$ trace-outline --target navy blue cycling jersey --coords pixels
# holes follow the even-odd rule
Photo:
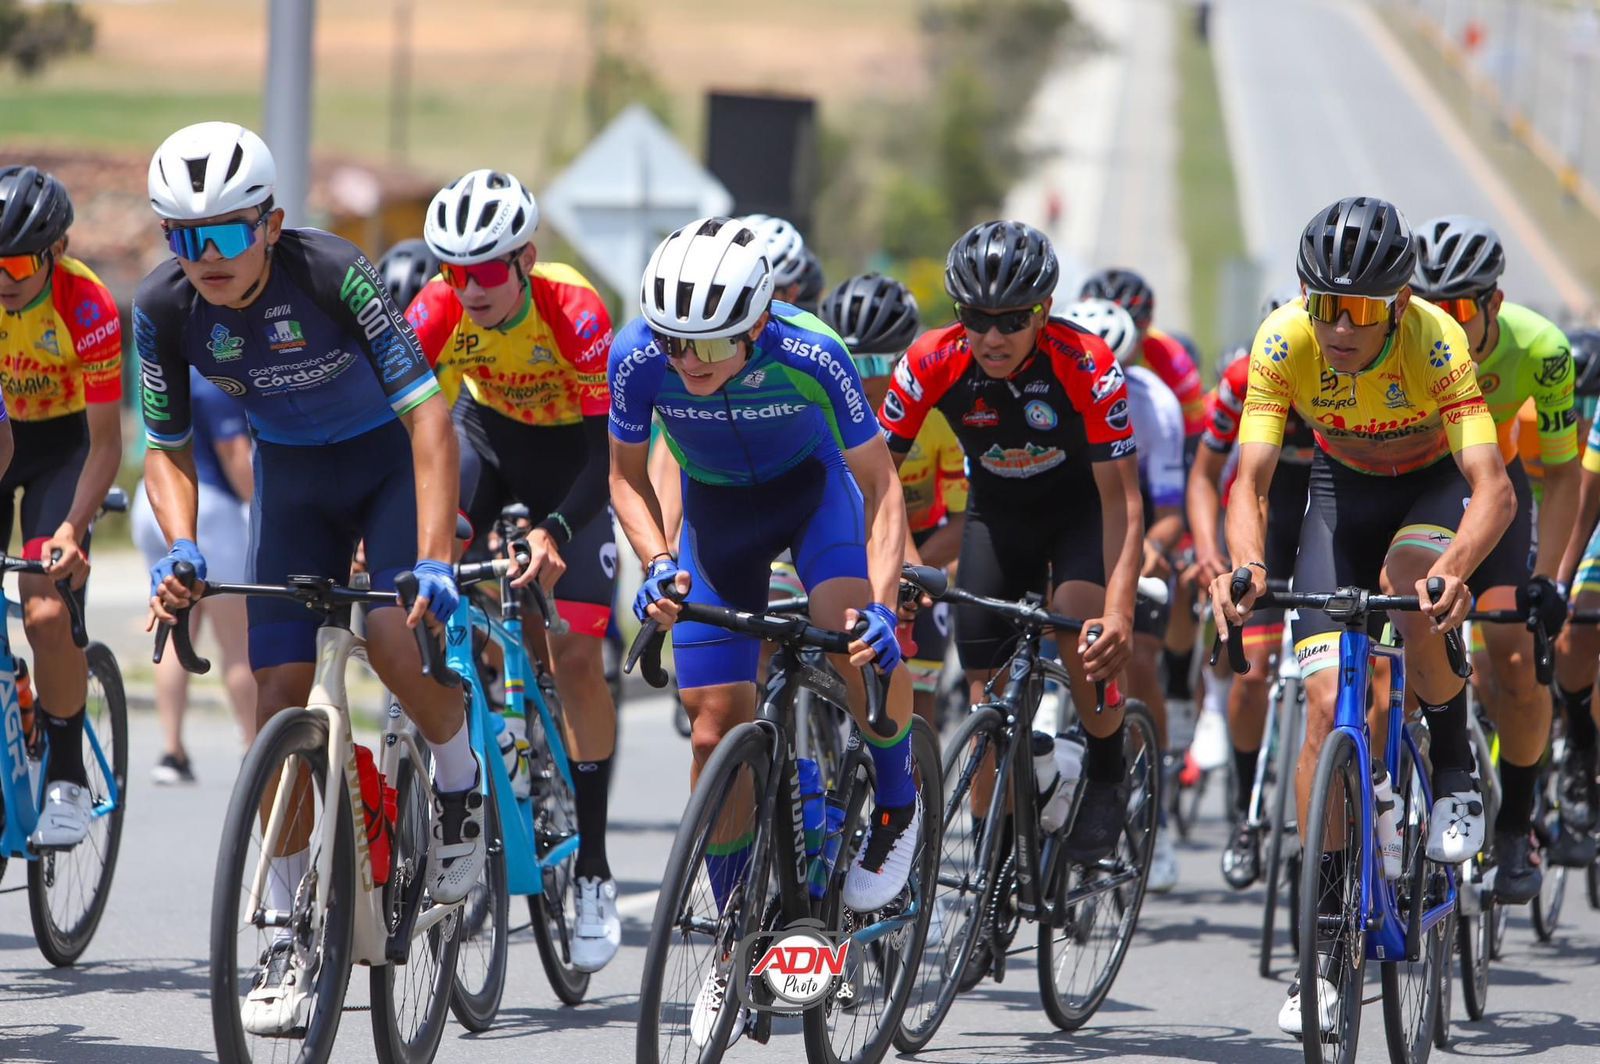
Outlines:
[[[242,501],[226,476],[216,449],[217,444],[248,436],[247,419],[240,404],[204,379],[197,370],[190,370],[190,389],[193,429],[193,455],[198,482]]]
[[[370,261],[349,241],[316,229],[286,229],[273,247],[269,279],[256,299],[244,310],[215,306],[202,299],[174,258],[157,267],[139,286],[134,305],[134,339],[141,366],[143,415],[150,447],[175,450],[188,444],[193,430],[188,366],[243,405],[255,436],[268,443],[305,446],[340,442],[367,433],[405,413],[440,390],[417,340]]]
[[[711,396],[691,396],[669,361],[666,351],[643,318],[635,319],[616,335],[609,358],[610,434],[624,443],[645,443],[649,438],[652,412],[660,417],[668,442],[686,474],[698,482],[715,485],[747,485],[774,481],[823,447],[846,451],[872,439],[879,429],[852,359],[840,338],[817,317],[786,303],[773,302],[768,323],[757,338],[744,370]]]

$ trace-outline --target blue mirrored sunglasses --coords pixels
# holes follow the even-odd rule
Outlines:
[[[264,214],[254,222],[238,221],[187,227],[174,227],[167,230],[167,241],[174,254],[187,261],[197,261],[202,257],[208,244],[213,245],[224,259],[231,259],[240,255],[256,242],[258,229],[268,218]]]

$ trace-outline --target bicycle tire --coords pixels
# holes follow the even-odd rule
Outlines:
[[[1068,910],[1064,901],[1081,875],[1086,877],[1089,865],[1070,864],[1058,878],[1057,912],[1065,922],[1059,929],[1048,920],[1039,921],[1038,967],[1042,1004],[1047,1015],[1060,1030],[1077,1030],[1095,1014],[1111,990],[1134,935],[1142,906],[1159,819],[1161,774],[1159,751],[1153,719],[1142,703],[1129,700],[1124,711],[1124,763],[1129,795],[1121,839],[1111,855],[1093,866],[1098,873],[1110,861],[1113,875],[1132,870],[1135,878]],[[1082,994],[1065,993],[1056,978],[1055,958],[1086,948],[1093,929],[1085,933],[1082,920],[1085,908],[1097,914],[1110,902],[1118,918],[1106,958]]]
[[[120,670],[111,650],[97,641],[85,649],[90,686],[84,710],[111,768],[120,795],[116,806],[90,824],[90,834],[71,851],[49,852],[26,864],[30,920],[42,955],[55,967],[71,966],[89,945],[106,908],[118,856],[127,796],[128,729],[126,699]],[[63,927],[58,906],[67,885],[90,878],[94,880],[80,914]],[[83,753],[92,801],[97,805],[107,794],[107,780],[86,739]]]
[[[546,729],[540,729],[542,737],[529,753],[533,784],[533,836],[543,872],[541,893],[528,895],[530,920],[544,972],[559,1001],[571,1007],[582,1002],[589,986],[590,974],[577,970],[571,959],[571,940],[576,918],[575,874],[576,852],[558,864],[543,864],[545,856],[577,832],[576,798],[555,760]],[[557,696],[546,689],[545,702],[556,736],[565,736],[564,709]]]
[[[1273,946],[1276,935],[1277,908],[1284,857],[1283,851],[1288,824],[1288,804],[1293,785],[1298,746],[1294,741],[1300,710],[1297,679],[1285,678],[1278,686],[1277,702],[1273,708],[1275,768],[1274,788],[1269,816],[1266,861],[1263,878],[1264,900],[1257,974],[1264,978],[1272,977]]]
[[[1463,1004],[1469,1020],[1480,1021],[1485,1013],[1489,983],[1489,968],[1492,957],[1492,929],[1495,905],[1491,892],[1482,885],[1478,864],[1476,860],[1463,864],[1465,871],[1459,878],[1458,891],[1472,890],[1479,900],[1477,912],[1460,916],[1457,930],[1463,992]],[[1461,912],[1461,903],[1458,897],[1457,910]]]
[[[1497,902],[1493,908],[1493,918],[1491,922],[1492,935],[1491,940],[1491,959],[1498,961],[1503,959],[1503,948],[1509,924],[1509,911],[1508,907]]]
[[[453,1015],[468,1031],[481,1032],[488,1030],[494,1022],[504,993],[508,953],[509,902],[504,838],[499,817],[497,787],[492,774],[488,774],[488,792],[486,796],[484,826],[487,851],[482,878],[462,908],[458,936],[458,958],[452,979],[450,1007]],[[482,983],[475,988],[462,973],[479,945],[474,941],[484,928],[492,935],[484,958]]]
[[[1438,1006],[1436,1010],[1433,1034],[1433,1046],[1439,1050],[1448,1047],[1453,995],[1454,973],[1450,960],[1457,950],[1457,910],[1452,910],[1444,920],[1446,926],[1443,938],[1442,955],[1444,959],[1439,968],[1438,983]]]
[[[983,930],[982,914],[988,909],[988,892],[998,870],[998,846],[990,841],[1002,822],[998,815],[1004,804],[992,802],[978,834],[972,834],[969,800],[978,766],[1001,748],[1005,725],[1000,711],[992,706],[977,706],[967,715],[944,746],[942,770],[943,818],[937,891],[930,907],[940,912],[939,942],[924,941],[917,982],[894,1037],[894,1046],[903,1053],[919,1052],[935,1036],[959,991]],[[931,980],[935,991],[925,1008],[917,990]],[[950,890],[959,891],[953,905]]]
[[[1325,1059],[1338,1064],[1348,1064],[1356,1059],[1362,1006],[1365,969],[1365,934],[1360,929],[1365,915],[1358,912],[1361,850],[1364,841],[1359,838],[1360,812],[1352,795],[1361,795],[1360,765],[1354,738],[1336,729],[1329,734],[1318,760],[1306,825],[1302,825],[1302,855],[1322,855],[1336,783],[1341,784],[1341,816],[1346,837],[1344,904],[1342,935],[1335,943],[1330,981],[1339,990],[1339,1009],[1328,1037],[1320,1033],[1318,992],[1320,975],[1318,943],[1321,860],[1302,859],[1299,920],[1300,954],[1298,978],[1302,1019],[1318,1025],[1318,1037],[1300,1037],[1306,1064],[1323,1064]],[[1328,1045],[1335,1050],[1329,1057],[1323,1053]]]
[[[1443,897],[1443,869],[1426,858],[1427,819],[1431,810],[1424,808],[1418,766],[1411,760],[1409,748],[1402,748],[1395,788],[1401,820],[1404,895],[1397,894],[1396,912],[1407,921],[1407,938],[1414,932],[1422,935],[1422,954],[1415,963],[1407,959],[1381,962],[1380,969],[1385,1035],[1392,1064],[1425,1064],[1433,1047],[1436,1016],[1439,1005],[1438,986],[1443,965],[1444,924],[1442,920],[1424,933],[1420,929],[1420,919],[1432,897]],[[1381,891],[1391,889],[1384,881],[1373,885]]]
[[[943,808],[942,770],[937,739],[927,721],[915,716],[910,725],[914,778],[924,811],[908,886],[910,899],[923,902],[917,917],[901,929],[877,941],[865,951],[872,961],[859,969],[863,985],[874,968],[887,989],[880,995],[859,993],[850,1009],[839,1008],[831,995],[805,1013],[804,1028],[808,1060],[832,1064],[877,1064],[892,1046],[921,967],[920,961],[931,917],[931,900],[936,890],[941,853],[942,819],[936,812]],[[851,1052],[841,1050],[838,1022],[847,1011],[853,1020],[880,1002],[871,1033]],[[831,894],[829,927],[839,927],[837,916],[842,904],[838,893]]]
[[[286,759],[298,755],[309,768],[314,801],[321,794],[327,775],[328,731],[325,717],[300,707],[277,712],[259,733],[246,756],[233,789],[222,832],[213,887],[210,928],[210,994],[213,1035],[222,1064],[245,1064],[256,1059],[250,1048],[254,1038],[244,1030],[239,1008],[243,991],[238,964],[238,932],[248,921],[237,911],[246,875],[255,875],[255,864],[245,867],[254,834],[260,824],[259,810],[270,785],[275,787]],[[323,915],[314,1001],[294,1064],[324,1064],[331,1056],[351,969],[356,858],[346,790],[342,782],[336,820],[330,903]],[[279,1061],[284,1038],[262,1038],[265,1060]]]
[[[688,801],[664,871],[645,957],[636,1040],[636,1061],[641,1064],[695,1060],[699,1064],[714,1064],[722,1058],[738,1016],[732,978],[743,978],[743,973],[732,974],[714,1027],[698,1053],[688,1033],[690,1016],[682,1017],[682,1038],[670,1037],[664,1054],[658,1036],[678,1018],[663,1015],[664,1006],[681,1012],[681,1001],[663,1005],[664,983],[674,939],[688,943],[687,928],[679,925],[694,923],[694,916],[683,912],[702,873],[704,854],[711,832],[725,813],[726,795],[739,784],[741,770],[749,770],[751,791],[758,796],[765,793],[772,760],[771,735],[762,725],[745,722],[725,735],[704,767]],[[746,868],[729,899],[737,898],[739,906],[733,913],[717,908],[710,941],[714,950],[729,946],[757,930],[766,913],[770,883],[768,869],[770,835],[757,833]],[[759,796],[750,821],[751,825],[771,824],[771,811],[759,809]],[[711,963],[724,963],[719,955]],[[704,986],[703,975],[695,985]],[[701,906],[709,899],[696,899]]]
[[[445,1028],[457,959],[460,907],[427,930],[412,937],[407,962],[371,966],[369,974],[372,1026],[377,1059],[385,1064],[429,1064],[436,1053]],[[391,870],[381,898],[387,934],[396,928],[406,887],[418,876],[427,876],[429,865],[428,849],[432,833],[432,811],[429,793],[419,780],[428,768],[403,758],[395,785],[397,796],[396,829],[391,851]],[[415,1002],[415,1022],[400,1013]],[[410,992],[414,984],[423,994]]]
[[[1543,874],[1543,882],[1540,893],[1530,900],[1530,916],[1538,940],[1543,943],[1551,942],[1559,925],[1560,915],[1564,902],[1568,872],[1566,867],[1548,863]]]
[[[1600,856],[1595,861],[1591,862],[1585,871],[1587,899],[1591,910],[1600,910]]]

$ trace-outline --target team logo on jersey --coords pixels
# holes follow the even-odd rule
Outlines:
[[[52,357],[59,357],[59,347],[55,329],[51,328],[44,332],[34,346]]]
[[[1030,442],[1021,448],[1003,448],[995,444],[978,456],[979,464],[991,474],[1008,479],[1023,479],[1042,473],[1059,465],[1067,459],[1065,453],[1056,447],[1042,447]]]
[[[221,376],[207,376],[205,379],[226,394],[235,398],[243,398],[249,391],[243,383],[232,378]]]
[[[905,417],[905,409],[898,395],[891,390],[885,397],[882,409],[885,420],[892,423],[899,423]]]
[[[1095,382],[1092,388],[1092,397],[1095,402],[1103,401],[1111,396],[1118,388],[1123,386],[1125,380],[1123,372],[1120,366],[1113,363]]]
[[[1125,439],[1114,441],[1112,445],[1111,456],[1114,459],[1123,457],[1136,452],[1136,440],[1131,436]]]
[[[1129,423],[1129,409],[1126,400],[1118,400],[1106,414],[1106,423],[1118,431],[1127,430]]]
[[[1262,351],[1269,357],[1272,362],[1281,362],[1289,356],[1290,350],[1287,340],[1280,334],[1274,334],[1266,339]]]
[[[766,375],[764,369],[756,369],[744,376],[740,381],[741,385],[751,388],[756,388],[760,386],[764,380]]]
[[[78,304],[75,310],[75,318],[79,326],[83,328],[91,328],[100,321],[102,313],[98,305],[90,301],[86,300]]]
[[[584,310],[574,321],[574,329],[580,340],[588,340],[593,338],[599,330],[599,318],[593,311]]]
[[[244,338],[232,336],[226,326],[219,323],[213,326],[207,346],[217,363],[236,360],[243,356]]]
[[[1025,394],[1048,394],[1050,390],[1049,381],[1037,380],[1028,383],[1023,390]]]
[[[1558,357],[1545,358],[1534,371],[1535,380],[1539,385],[1547,387],[1559,384],[1568,378],[1572,371],[1573,363],[1569,353],[1563,348]]]
[[[302,349],[306,343],[301,326],[297,321],[280,318],[273,322],[272,327],[268,332],[268,339],[273,352],[293,352]]]
[[[971,409],[962,416],[962,423],[970,427],[979,428],[990,428],[998,425],[1000,419],[999,414],[980,397],[976,401]]]
[[[1429,356],[1430,364],[1435,368],[1441,368],[1448,364],[1452,357],[1452,352],[1448,343],[1441,340],[1433,343]]]
[[[1398,382],[1391,382],[1385,394],[1385,403],[1389,409],[1403,409],[1409,406],[1409,400]]]
[[[1493,394],[1498,390],[1501,382],[1499,375],[1494,373],[1481,374],[1477,379],[1481,393],[1486,396]]]
[[[555,364],[557,360],[555,354],[548,348],[542,345],[535,345],[529,355],[528,361],[531,366],[536,366],[544,364]]]
[[[1041,400],[1031,400],[1025,406],[1024,411],[1025,419],[1028,425],[1038,431],[1047,431],[1056,427],[1059,422],[1058,415],[1052,407]]]
[[[907,356],[902,356],[895,366],[893,377],[895,382],[906,395],[914,402],[921,402],[923,395],[923,388],[912,373]]]

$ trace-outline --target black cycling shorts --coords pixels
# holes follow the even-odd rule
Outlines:
[[[1274,473],[1268,496],[1265,551],[1266,557],[1260,560],[1266,564],[1269,577],[1273,579],[1288,579],[1294,572],[1307,503],[1311,466],[1280,463]],[[1254,611],[1246,630],[1246,643],[1253,642],[1252,635],[1259,629],[1269,629],[1274,642],[1280,637],[1285,611],[1274,608]],[[1241,563],[1253,560],[1242,558]]]
[[[959,585],[976,595],[1016,601],[1029,592],[1046,593],[1069,581],[1084,581],[1104,587],[1103,534],[1100,499],[1092,481],[1072,499],[1062,499],[1047,512],[1003,511],[986,513],[968,509],[959,559]],[[976,607],[957,605],[955,621],[956,644],[962,667],[971,670],[993,670],[1003,665],[1011,651],[1015,632],[1008,622]]]
[[[0,551],[9,551],[12,528],[17,516],[16,494],[21,490],[20,522],[24,557],[38,560],[43,543],[55,533],[70,512],[81,471],[88,455],[89,439],[86,414],[80,412],[46,420],[26,422],[13,420],[11,424],[15,447],[13,460],[0,482]],[[82,545],[88,549],[87,535]]]
[[[1516,503],[1516,511],[1505,533],[1467,582],[1476,597],[1493,587],[1507,586],[1518,587],[1527,582],[1532,572],[1536,514],[1529,478],[1519,457],[1507,465],[1507,473],[1513,487]]]

